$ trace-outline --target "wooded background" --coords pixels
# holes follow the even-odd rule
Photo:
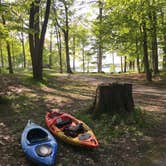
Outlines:
[[[7,0],[0,0],[0,71],[3,72],[7,69],[11,73],[20,68],[27,69],[33,69],[33,77],[36,79],[42,79],[43,75],[42,72],[44,67],[51,68],[60,73],[64,72],[71,73],[76,71],[76,63],[80,62],[81,64],[82,72],[88,72],[95,67],[99,73],[102,72],[102,68],[107,64],[103,64],[103,59],[115,52],[119,56],[121,57],[121,72],[134,71],[146,73],[146,80],[151,81],[153,75],[158,74],[159,70],[166,70],[166,0],[107,0],[91,0],[87,1],[69,0],[15,0],[11,1]],[[86,3],[96,14],[95,19],[89,20],[91,12],[89,11],[84,15],[79,15],[79,11]],[[113,63],[109,67],[114,69],[116,64]]]

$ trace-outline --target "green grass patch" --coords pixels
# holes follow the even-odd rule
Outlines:
[[[142,137],[144,134],[145,128],[147,131],[147,129],[152,127],[155,125],[155,121],[153,117],[148,115],[144,111],[139,108],[136,108],[132,113],[120,114],[108,115],[110,114],[101,114],[99,119],[94,119],[93,114],[91,114],[86,110],[79,111],[79,112],[74,115],[79,119],[83,121],[92,128],[97,136],[97,137],[99,140],[103,140],[110,141],[111,138],[131,137],[134,138],[138,137]]]

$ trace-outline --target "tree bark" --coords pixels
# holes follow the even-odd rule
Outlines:
[[[62,58],[62,47],[61,34],[59,27],[55,25],[56,34],[57,38],[57,42],[59,57],[59,63],[60,69],[60,73],[63,73]]]
[[[83,74],[85,71],[85,56],[84,43],[82,46],[82,60],[83,70]]]
[[[40,34],[39,12],[39,8],[40,0],[34,0],[36,1],[32,3],[30,9],[29,27],[29,28],[35,32],[33,33],[29,33],[29,41],[31,57],[32,61],[33,73],[34,80],[35,79],[41,80],[43,77],[42,71],[43,61],[43,50],[45,35],[48,21],[50,10],[51,0],[47,0],[46,4],[46,8],[43,25],[42,26],[41,32]]]
[[[21,34],[21,41],[22,47],[23,61],[23,67],[26,68],[26,59],[25,48],[24,39],[24,35],[22,31]]]
[[[75,36],[73,36],[73,71],[77,70],[75,68],[75,57],[76,59],[75,55],[76,57],[75,52]]]
[[[151,72],[149,68],[148,52],[147,39],[147,34],[146,23],[144,19],[142,23],[142,27],[143,33],[142,31],[143,35],[143,45],[144,59],[144,66],[146,74],[146,80],[148,81],[152,81],[152,77]]]
[[[127,58],[128,57],[124,56],[124,70],[125,74],[127,70]]]
[[[135,43],[136,51],[136,64],[138,73],[140,73],[140,60],[139,53],[138,49],[139,51],[138,42],[138,38],[136,36],[136,45]]]
[[[161,8],[161,12],[160,10],[161,14],[162,28],[163,26],[162,30],[163,38],[163,47],[162,45],[163,49],[163,54],[164,52],[163,59],[163,65],[162,63],[163,67],[163,71],[164,69],[166,72],[166,26],[164,16],[164,11],[163,13],[164,8],[163,11]]]
[[[6,44],[7,46],[8,59],[9,69],[9,73],[12,74],[13,74],[12,60],[11,54],[10,45],[8,41],[7,42]]]
[[[14,68],[18,67],[18,64],[16,64],[16,59],[14,51],[14,47],[13,40],[11,46],[11,50],[12,56],[11,54],[12,58],[12,64],[13,68]]]
[[[1,67],[4,68],[4,63],[3,52],[2,48],[0,48],[0,52],[1,62]]]
[[[11,51],[9,41],[6,41],[6,45],[8,56],[8,63],[9,67],[8,65],[9,73],[12,74],[13,74],[13,69],[12,62]],[[6,25],[6,21],[5,20],[4,15],[2,15],[2,19],[3,25]]]
[[[102,35],[101,28],[100,28],[99,33],[99,47],[98,62],[98,72],[101,73],[102,71],[102,61],[103,55],[102,40]],[[100,26],[102,25],[103,10],[103,2],[99,0],[99,16]]]
[[[52,31],[51,29],[50,36],[50,49],[49,62],[49,68],[52,68]]]
[[[156,27],[157,25],[157,19],[156,14],[153,8],[152,11],[151,11],[149,16],[150,20],[151,28],[151,45],[152,55],[151,53],[152,57],[152,67],[154,74],[157,74],[159,72],[158,67],[158,52],[157,37]]]
[[[65,12],[65,16],[66,16],[65,20],[65,24],[66,28],[64,32],[65,43],[66,57],[67,71],[67,73],[72,73],[72,71],[70,66],[70,62],[69,47],[69,27],[68,20],[69,22],[68,17],[68,8],[66,3],[64,1]]]
[[[129,61],[129,69],[131,72],[132,68],[132,61]]]
[[[163,47],[163,53],[164,51],[163,60],[163,70],[165,70],[166,72],[166,34],[164,34],[164,41],[165,45]]]
[[[123,72],[123,57],[121,55],[120,59],[121,57],[121,72]]]
[[[97,87],[95,101],[94,100],[93,108],[94,114],[107,113],[113,114],[118,113],[125,113],[133,111],[134,107],[134,101],[132,95],[132,84],[123,84],[113,83],[111,84],[102,84]]]

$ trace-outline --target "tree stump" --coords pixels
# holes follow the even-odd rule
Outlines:
[[[92,108],[95,114],[106,113],[112,113],[110,114],[130,112],[134,109],[134,101],[132,95],[132,84],[125,84],[113,83],[111,84],[101,84],[97,87],[96,92],[95,100],[93,104],[93,108]]]

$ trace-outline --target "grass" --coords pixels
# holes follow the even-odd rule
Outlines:
[[[101,117],[97,119],[95,118],[94,120],[93,114],[92,114],[86,110],[87,109],[78,112],[75,116],[80,119],[86,123],[91,127],[92,127],[95,132],[96,130],[96,134],[98,138],[102,140],[103,138],[108,142],[113,138],[129,137],[129,136],[134,138],[135,137],[142,137],[147,129],[154,126],[156,121],[155,120],[152,116],[147,115],[145,111],[140,109],[141,108],[136,108],[132,113],[128,114],[113,114],[115,115],[104,114],[104,113],[99,116]]]

